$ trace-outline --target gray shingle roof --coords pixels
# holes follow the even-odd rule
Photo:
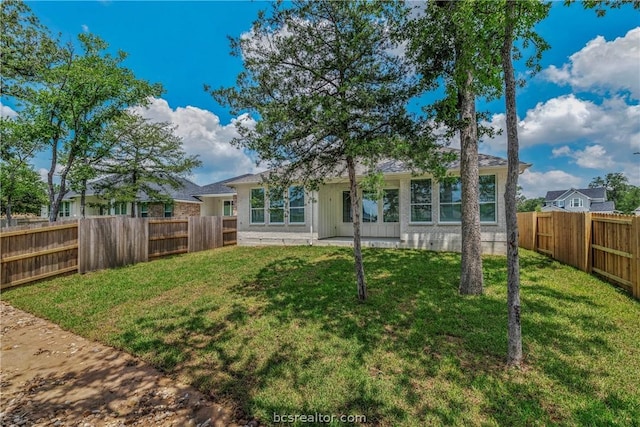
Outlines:
[[[402,161],[398,160],[389,159],[380,161],[375,168],[382,173],[410,173],[411,169]],[[507,167],[507,159],[484,154],[479,154],[479,165],[481,168],[496,167]],[[268,175],[269,171],[257,174],[244,176],[229,182],[227,184],[233,186],[243,184],[261,183]],[[340,165],[336,167],[336,172],[333,177],[346,177],[346,169],[345,165]],[[356,167],[356,175],[361,176],[367,174],[367,167],[359,163]],[[459,154],[456,160],[450,163],[448,169],[453,170],[460,170]],[[521,161],[521,167],[527,167],[531,165]],[[459,153],[459,150],[449,148],[448,150]]]
[[[599,187],[597,188],[575,189],[556,190],[552,191],[548,191],[545,197],[545,201],[552,201],[556,200],[565,194],[572,191],[576,191],[581,193],[587,197],[591,199],[605,198],[606,194],[606,189],[603,187]]]
[[[254,174],[245,174],[235,177],[231,178],[221,181],[209,184],[201,187],[197,195],[209,195],[216,194],[214,195],[223,194],[235,194],[236,190],[226,185],[227,183],[248,177]]]
[[[615,203],[612,201],[608,201],[604,202],[596,202],[591,204],[590,207],[590,211],[593,212],[611,212],[615,210]]]

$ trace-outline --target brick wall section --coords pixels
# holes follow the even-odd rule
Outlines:
[[[164,217],[164,204],[157,204],[153,203],[155,204],[149,204],[148,207],[148,217]]]
[[[191,203],[175,202],[173,208],[173,216],[177,217],[192,216],[200,216],[200,203]]]

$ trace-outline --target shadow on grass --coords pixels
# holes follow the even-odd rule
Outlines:
[[[263,266],[255,276],[228,289],[238,299],[223,310],[214,302],[138,318],[136,328],[118,337],[119,344],[138,354],[146,354],[163,369],[188,376],[196,386],[217,398],[232,402],[242,417],[251,414],[335,412],[366,415],[368,423],[387,425],[420,421],[445,424],[457,424],[480,421],[469,414],[478,403],[455,394],[472,388],[482,395],[480,422],[489,419],[500,424],[545,423],[568,421],[548,407],[535,382],[519,381],[505,374],[503,367],[506,350],[506,270],[504,258],[493,257],[485,259],[486,285],[491,292],[482,297],[462,297],[458,295],[460,255],[422,251],[366,250],[364,258],[370,299],[364,304],[357,303],[351,251],[337,249],[303,256],[283,256]],[[546,350],[536,355],[535,368],[571,392],[582,394],[587,399],[597,401],[590,368],[566,362],[567,357],[590,356],[611,351],[605,336],[616,331],[616,324],[583,312],[598,309],[598,303],[587,297],[565,293],[537,284],[536,277],[543,277],[558,269],[557,264],[540,257],[523,257],[521,266],[534,284],[523,285],[523,329],[526,341]],[[333,376],[331,358],[336,358],[335,372],[343,373],[349,389],[337,405],[317,396],[328,392],[321,383]],[[596,404],[591,412],[585,407],[582,413],[569,414],[573,421],[607,419]],[[617,399],[609,410],[632,411],[629,400]],[[452,389],[428,388],[432,377]],[[268,394],[290,396],[283,389],[291,390],[293,397],[274,400]],[[563,310],[564,305],[578,305],[582,310]],[[429,399],[444,400],[443,404],[432,403]]]

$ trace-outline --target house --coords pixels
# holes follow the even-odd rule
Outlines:
[[[606,190],[603,186],[595,188],[559,190],[546,192],[545,203],[542,209],[543,212],[554,211],[614,213],[615,205],[613,201],[607,201]]]
[[[252,174],[246,174],[237,177],[206,185],[201,187],[197,195],[203,202],[201,206],[201,216],[236,216],[236,202],[237,198],[235,189],[225,185],[231,181],[244,178]]]
[[[452,251],[461,251],[461,186],[459,176],[460,161],[453,162],[448,170],[454,179],[439,183],[430,175],[414,176],[402,161],[389,160],[378,163],[377,168],[384,176],[384,189],[381,199],[360,193],[362,214],[361,234],[364,240],[362,245],[415,248]],[[316,191],[305,190],[298,186],[291,187],[281,196],[270,195],[264,184],[266,173],[250,175],[225,183],[237,191],[238,245],[281,244],[349,244],[353,234],[352,216],[348,178],[344,172],[325,179],[325,183]],[[506,226],[504,204],[504,196],[507,171],[507,159],[480,154],[480,207],[482,246],[485,253],[506,254]],[[356,172],[358,180],[363,178],[366,171],[360,165]],[[531,165],[520,163],[521,172]]]
[[[137,199],[137,215],[143,217],[205,216],[235,215],[234,205],[235,191],[223,184],[230,179],[203,186],[198,185],[185,178],[176,177],[180,184],[177,189],[167,185],[150,184],[151,188],[166,196],[172,202],[157,202],[144,191],[139,192]],[[85,196],[85,216],[120,215],[131,216],[133,207],[131,202],[123,202],[115,200],[106,200],[100,194],[99,189],[101,181],[108,178],[103,177],[89,182]],[[62,200],[59,211],[59,218],[76,217],[81,217],[81,194],[70,190]],[[48,206],[42,208],[42,217],[48,217]],[[242,175],[231,179],[242,178],[246,175]]]

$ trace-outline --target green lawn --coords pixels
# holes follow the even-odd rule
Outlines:
[[[457,292],[460,259],[457,254],[407,250],[365,250],[364,257],[370,298],[364,305],[357,302],[351,249],[322,247],[255,248],[229,247],[89,274],[68,276],[3,292],[2,298],[13,305],[49,319],[74,332],[136,354],[165,371],[236,407],[239,415],[253,416],[270,425],[273,414],[364,414],[372,425],[638,425],[640,414],[640,304],[605,282],[528,251],[521,251],[524,350],[527,363],[522,370],[505,370],[506,338],[506,270],[504,257],[485,257],[485,296],[461,297]]]

